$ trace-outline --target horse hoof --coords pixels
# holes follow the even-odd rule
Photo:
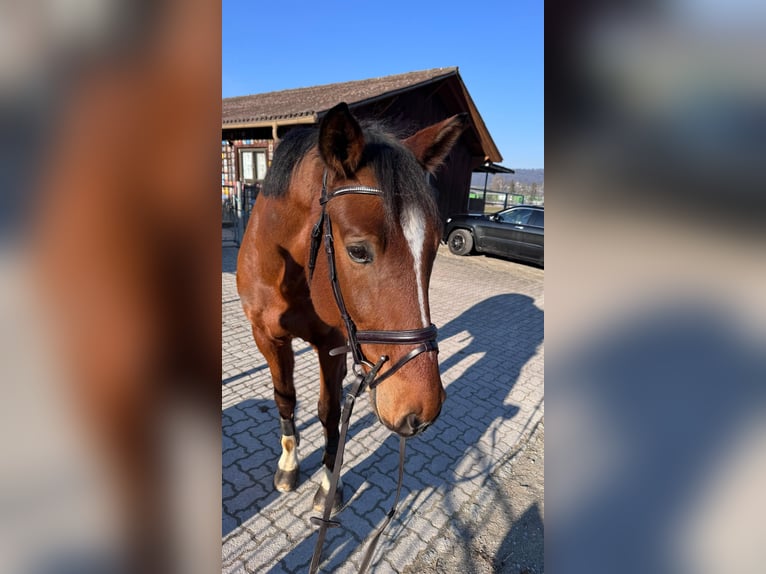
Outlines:
[[[313,510],[319,512],[323,512],[325,508],[328,492],[320,485],[313,499]],[[342,510],[343,500],[342,487],[335,490],[331,515],[333,516]]]
[[[299,468],[297,467],[290,471],[285,471],[281,469],[277,469],[274,479],[274,487],[280,492],[289,492],[294,490],[297,486],[299,474]]]

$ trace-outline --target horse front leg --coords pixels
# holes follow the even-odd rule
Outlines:
[[[273,338],[267,336],[254,327],[253,331],[256,344],[268,363],[271,373],[275,399],[280,417],[281,444],[282,450],[274,477],[274,487],[281,492],[289,492],[296,488],[299,476],[299,458],[298,454],[299,436],[295,427],[294,414],[296,402],[296,398],[293,375],[294,367],[294,354],[291,342],[291,337]]]
[[[317,347],[321,373],[320,391],[318,405],[318,416],[324,429],[325,439],[325,450],[323,458],[322,479],[313,501],[313,508],[317,511],[323,511],[330,492],[330,480],[334,468],[339,439],[339,424],[341,412],[340,404],[342,385],[343,380],[346,374],[346,354],[331,357],[328,350],[342,345],[344,341],[341,336],[327,344]],[[333,515],[341,509],[343,502],[342,490],[343,486],[339,478],[336,491],[333,495]]]

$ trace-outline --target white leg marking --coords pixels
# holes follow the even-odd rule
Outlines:
[[[332,474],[325,465],[323,467],[321,486],[322,490],[329,493],[331,478]],[[339,477],[337,487],[338,489],[342,488],[342,479],[343,478]]]
[[[415,275],[417,283],[417,291],[423,327],[427,327],[429,324],[425,307],[425,292],[423,282],[422,259],[425,242],[425,227],[422,212],[418,209],[411,206],[402,212],[400,220],[402,230],[410,248],[413,258]]]
[[[285,471],[291,471],[298,467],[298,458],[297,445],[294,436],[285,436],[283,435],[281,439],[282,453],[278,462],[278,469]]]

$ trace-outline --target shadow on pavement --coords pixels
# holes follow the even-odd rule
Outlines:
[[[381,540],[372,563],[372,568],[405,531],[404,527],[417,530],[420,512],[434,495],[443,498],[445,516],[455,515],[462,500],[454,496],[453,489],[480,476],[485,481],[504,451],[495,434],[499,425],[515,417],[519,408],[504,402],[517,381],[521,369],[536,352],[543,339],[543,312],[536,307],[532,298],[515,293],[492,297],[472,307],[440,329],[439,341],[458,336],[466,343],[454,354],[440,356],[442,373],[457,367],[467,357],[473,361],[447,386],[448,397],[441,416],[423,436],[408,441],[403,496],[415,494],[407,504],[400,504],[396,518]],[[224,504],[231,519],[222,526],[224,535],[268,506],[280,495],[273,490],[272,476],[280,452],[276,408],[272,401],[248,400],[224,411],[224,481],[243,489],[234,497],[224,486]],[[342,527],[329,530],[323,553],[322,571],[332,571],[348,561],[383,520],[393,500],[398,462],[398,438],[392,435],[379,445],[377,441],[369,443],[370,454],[352,466],[346,465],[343,475],[348,505],[337,517]],[[274,566],[272,572],[301,572],[307,569],[316,540],[316,532],[311,532]],[[366,429],[379,423],[371,412],[351,423],[349,444],[367,440]],[[321,449],[309,450],[301,449],[302,482],[321,465]],[[490,455],[477,448],[477,442],[492,428]],[[469,539],[477,535],[472,525],[465,525],[464,534]],[[303,427],[317,421],[313,416]]]
[[[477,354],[482,356],[447,387],[448,397],[440,417],[422,436],[408,441],[402,499],[410,492],[417,495],[400,505],[395,519],[379,543],[370,568],[374,568],[390,545],[395,544],[399,536],[406,535],[405,527],[425,534],[429,531],[420,515],[432,496],[443,496],[445,516],[455,516],[461,501],[453,497],[452,491],[457,486],[480,476],[487,480],[497,461],[478,452],[475,444],[487,431],[514,417],[520,409],[504,402],[517,380],[521,369],[536,352],[543,339],[543,312],[536,307],[532,298],[516,294],[505,294],[492,297],[472,307],[439,330],[439,341],[455,336],[464,337],[468,344],[451,356],[440,355],[442,373],[460,363],[465,357]],[[342,524],[340,528],[331,530],[323,552],[324,559],[334,553],[332,559],[321,566],[323,571],[333,571],[351,557],[382,522],[393,500],[398,464],[398,438],[392,435],[369,456],[344,472],[343,477],[347,491],[358,492],[365,489],[338,517]],[[313,534],[294,548],[271,572],[294,572],[306,570],[317,536]],[[474,526],[455,524],[463,531],[466,547],[478,533]],[[498,459],[503,453],[503,448],[496,440],[493,432],[492,443]],[[471,564],[465,563],[462,572],[472,572]],[[469,472],[463,468],[466,462],[472,462]],[[366,440],[361,436],[350,440]]]

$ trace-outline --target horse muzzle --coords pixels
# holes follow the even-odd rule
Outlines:
[[[417,414],[411,413],[404,415],[395,423],[391,423],[382,417],[378,409],[376,392],[376,388],[370,389],[370,396],[374,412],[379,420],[386,428],[399,435],[406,438],[411,438],[421,433],[434,423],[441,413],[441,406],[447,394],[442,390],[441,402],[435,415],[426,421],[422,421]]]
[[[426,430],[433,422],[421,422],[414,413],[404,417],[396,427],[391,429],[396,433],[406,438],[412,437]]]

